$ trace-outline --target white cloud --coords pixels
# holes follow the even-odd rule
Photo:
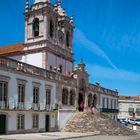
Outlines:
[[[76,29],[75,32],[75,39],[80,43],[85,47],[87,48],[85,49],[88,49],[99,56],[105,59],[113,68],[119,72],[119,70],[115,65],[110,59],[105,52],[101,49],[100,48],[98,45],[91,41],[85,36],[83,32],[82,32],[78,29]]]
[[[125,70],[121,69],[120,68],[119,72],[112,68],[100,66],[101,65],[94,65],[88,64],[87,67],[88,70],[90,75],[92,76],[90,77],[94,77],[108,80],[118,80],[132,82],[140,82],[140,74],[135,72]]]

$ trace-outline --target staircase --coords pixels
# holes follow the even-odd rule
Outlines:
[[[64,132],[77,132],[81,133],[92,132],[98,131],[101,133],[99,134],[106,135],[137,135],[137,133],[130,129],[111,119],[107,116],[105,114],[97,113],[92,114],[91,112],[76,112],[74,115],[68,122],[62,130]]]

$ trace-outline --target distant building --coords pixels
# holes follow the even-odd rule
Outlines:
[[[119,108],[118,118],[130,118],[134,117],[136,118],[140,118],[140,96],[119,96],[118,100],[118,104]]]
[[[93,103],[96,111],[107,113],[111,117],[115,119],[117,118],[118,108],[118,92],[101,87],[99,83],[94,84],[90,84],[88,78],[89,76],[85,68],[85,64],[81,61],[74,71],[74,62],[72,44],[74,25],[72,17],[67,17],[65,10],[61,6],[61,0],[58,0],[53,6],[49,0],[36,0],[29,9],[28,0],[26,0],[25,21],[25,39],[24,43],[20,43],[4,47],[0,47],[0,134],[34,132],[38,132],[55,131],[59,130],[65,126],[67,122],[75,112],[81,110],[81,103],[84,102],[84,110],[89,110],[91,104]]]

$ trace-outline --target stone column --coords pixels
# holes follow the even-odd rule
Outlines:
[[[85,94],[85,98],[84,107],[84,111],[87,111],[88,109],[88,94]]]
[[[79,89],[76,89],[75,100],[75,106],[78,111],[79,108],[78,102],[79,98]]]
[[[58,80],[56,83],[56,102],[58,105],[58,109],[61,109],[62,105],[62,86],[60,82]]]

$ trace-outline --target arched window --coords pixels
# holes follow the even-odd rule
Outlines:
[[[75,94],[74,90],[71,90],[70,93],[70,105],[75,105]]]
[[[69,46],[69,38],[70,34],[68,30],[66,33],[66,45]]]
[[[54,24],[52,20],[50,20],[50,25],[49,34],[51,38],[53,38],[54,30]]]
[[[33,22],[33,36],[35,37],[39,36],[39,19],[37,18],[35,18]]]
[[[88,107],[91,107],[89,106],[93,103],[92,100],[92,94],[89,94],[88,97]]]
[[[68,91],[65,87],[62,92],[62,103],[63,105],[67,105],[68,103]]]

